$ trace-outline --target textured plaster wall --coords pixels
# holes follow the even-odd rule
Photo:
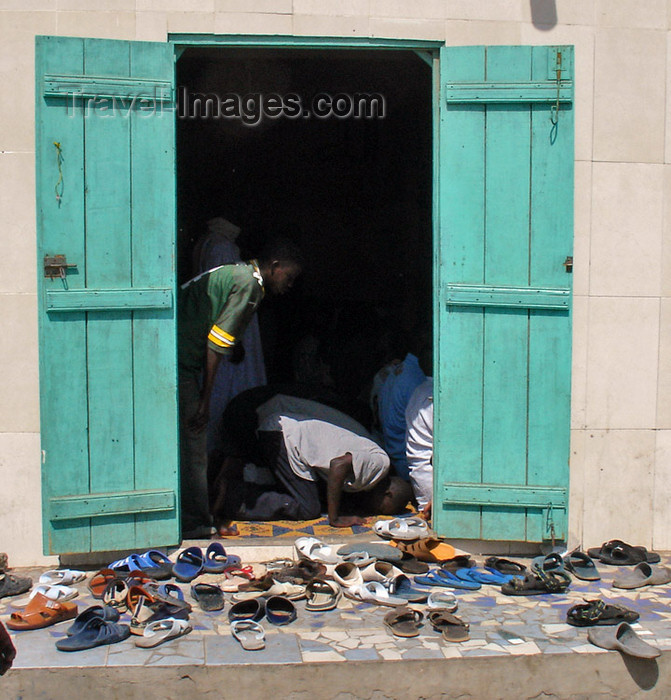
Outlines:
[[[0,209],[2,252],[0,263],[0,366],[4,367],[0,422],[0,550],[8,550],[13,565],[41,562],[41,526],[34,176],[34,35],[45,34],[165,41],[169,32],[366,36],[443,40],[450,44],[574,44],[576,48],[576,168],[571,503],[571,541],[592,545],[614,536],[661,549],[671,549],[671,148],[669,110],[671,0],[501,0],[421,0],[96,0],[0,0],[0,64],[2,68],[0,151]]]

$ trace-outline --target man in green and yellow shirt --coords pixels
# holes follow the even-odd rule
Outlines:
[[[302,258],[297,248],[289,242],[284,240],[271,243],[264,249],[257,260],[214,268],[194,278],[181,287],[178,305],[178,353],[179,375],[181,498],[182,512],[182,535],[184,539],[210,537],[212,519],[209,511],[207,484],[207,428],[211,392],[219,363],[223,357],[231,357],[238,342],[265,293],[282,294],[289,290],[302,269]]]

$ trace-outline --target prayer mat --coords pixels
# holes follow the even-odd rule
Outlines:
[[[367,519],[367,524],[345,528],[333,528],[328,523],[328,517],[324,515],[317,519],[312,520],[296,521],[283,520],[277,521],[243,521],[237,520],[233,522],[237,527],[239,535],[227,536],[232,539],[239,537],[275,538],[288,537],[295,538],[303,536],[313,536],[319,538],[325,536],[331,536],[335,534],[350,535],[366,533],[374,534],[373,527],[376,520],[386,520],[395,517],[406,517],[417,512],[408,508],[401,516],[374,516]]]

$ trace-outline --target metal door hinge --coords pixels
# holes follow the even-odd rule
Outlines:
[[[65,279],[67,270],[69,268],[76,268],[77,264],[68,263],[65,255],[57,255],[53,256],[44,256],[44,274],[45,278],[53,279],[60,278]]]

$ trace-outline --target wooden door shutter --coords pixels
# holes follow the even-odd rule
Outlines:
[[[436,343],[434,523],[441,535],[463,538],[533,541],[566,538],[569,471],[571,332],[571,282],[573,207],[573,47],[444,47],[440,57],[439,194],[439,232],[436,256]]]
[[[39,319],[44,553],[88,552],[170,544],[179,542],[175,286],[175,188],[174,55],[168,44],[53,37],[36,38],[36,139]]]

